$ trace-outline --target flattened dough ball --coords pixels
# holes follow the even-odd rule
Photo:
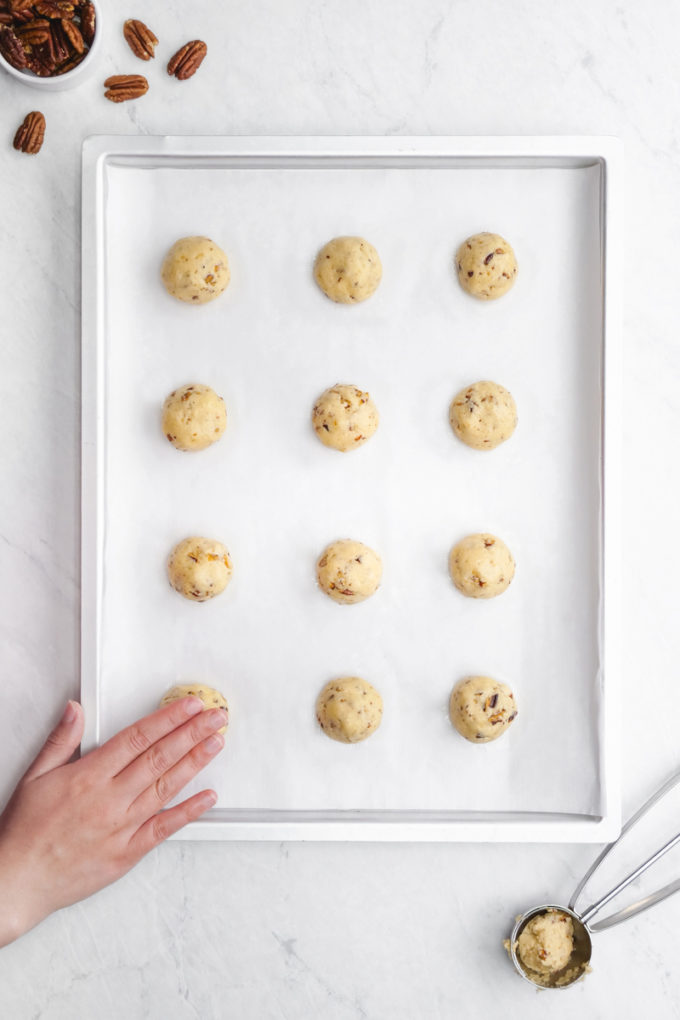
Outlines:
[[[162,427],[168,441],[177,449],[183,451],[200,451],[220,439],[226,428],[226,410],[224,400],[209,386],[193,382],[171,392],[164,402],[162,416]]]
[[[517,423],[517,412],[515,402],[510,392],[497,383],[489,381],[480,381],[465,388],[456,394],[450,406],[450,422],[456,436],[467,445],[478,450],[491,450],[507,440],[513,433]]]
[[[382,720],[383,704],[380,693],[366,681],[358,677],[342,677],[327,684],[321,692],[317,700],[316,709],[317,720],[323,730],[331,739],[345,743],[357,743],[372,735],[378,728]]]
[[[354,604],[369,598],[379,587],[382,574],[382,565],[380,557],[369,547],[358,541],[346,539],[336,541],[328,545],[317,562],[317,578],[319,586],[334,601],[344,604]]]
[[[326,446],[342,452],[348,452],[364,444],[376,431],[379,421],[378,411],[369,393],[361,390],[353,385],[339,383],[324,392],[318,399],[313,409],[312,418],[313,427],[320,441]]]
[[[572,918],[562,911],[550,909],[531,918],[521,932],[517,944],[517,954],[526,968],[546,977],[563,969],[569,963],[574,947]]]
[[[183,237],[176,241],[169,250],[162,265],[161,274],[162,280],[169,294],[179,300],[192,304],[202,304],[212,301],[225,290],[230,280],[230,272],[227,255],[215,242],[204,236]]]
[[[499,298],[508,292],[514,284],[518,270],[517,260],[511,245],[500,235],[488,232],[483,232],[469,237],[461,244],[456,253],[455,261],[461,286],[471,295],[482,300],[490,300]]]
[[[188,684],[186,685],[176,685],[170,688],[162,697],[158,707],[162,707],[175,701],[188,696],[194,696],[200,698],[204,705],[204,710],[215,708],[223,708],[227,714],[227,723],[217,731],[223,734],[226,730],[229,722],[228,705],[227,700],[221,692],[209,686]]]
[[[450,696],[449,713],[452,724],[465,739],[474,743],[485,743],[496,739],[505,733],[517,715],[513,692],[509,686],[486,676],[468,676],[459,681],[454,687]]]
[[[449,559],[449,567],[451,578],[456,588],[468,597],[486,599],[502,594],[512,581],[515,571],[515,563],[509,549],[502,540],[489,533],[479,533],[466,536],[452,548]]]
[[[333,239],[326,244],[317,255],[314,267],[314,278],[321,289],[333,302],[349,304],[359,303],[370,297],[376,290],[380,283],[382,275],[382,265],[377,251],[370,243],[361,237],[341,236]]]
[[[221,542],[203,537],[194,536],[185,539],[176,545],[169,558],[167,567],[169,580],[172,587],[187,599],[199,602],[204,602],[220,594],[229,584],[232,574],[232,563],[228,550]]]

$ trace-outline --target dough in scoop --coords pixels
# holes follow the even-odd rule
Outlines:
[[[352,385],[338,383],[324,392],[318,399],[313,409],[312,422],[315,431],[322,444],[345,453],[362,445],[371,437],[378,427],[379,418],[377,409],[368,392],[363,391]]]
[[[544,975],[556,973],[566,967],[571,957],[574,945],[573,938],[573,922],[571,917],[562,911],[550,909],[531,918],[521,932],[517,942],[517,954],[526,968]]]
[[[166,399],[163,406],[162,427],[168,441],[177,449],[183,451],[197,451],[205,449],[221,437],[226,427],[226,410],[223,398],[217,395],[211,387],[193,382],[173,391]]]
[[[380,284],[382,273],[382,266],[376,249],[367,241],[361,237],[343,236],[334,238],[325,245],[317,255],[314,268],[314,276],[317,283],[324,293],[334,302],[350,304],[362,302],[371,296]]]
[[[465,739],[474,743],[485,743],[496,739],[505,733],[517,715],[514,696],[509,686],[486,676],[468,676],[458,682],[454,687],[450,696],[449,713],[452,724]]]
[[[478,450],[491,450],[510,438],[517,424],[517,412],[514,400],[510,392],[497,383],[489,381],[480,381],[460,391],[454,398],[450,406],[450,421],[455,434],[467,445]]]
[[[515,564],[509,549],[502,540],[489,533],[467,535],[452,548],[449,559],[449,569],[452,580],[457,589],[468,597],[486,599],[502,594],[512,581],[515,571]]]
[[[381,695],[366,681],[357,677],[342,677],[327,684],[318,697],[316,707],[317,720],[325,733],[334,740],[346,743],[355,743],[363,740],[372,735],[379,727],[382,717],[383,705]]]
[[[518,272],[517,260],[510,244],[497,233],[483,232],[469,237],[461,244],[456,253],[455,260],[461,285],[471,295],[482,300],[496,299],[507,293],[513,286]]]
[[[382,564],[379,556],[369,547],[358,541],[348,539],[336,541],[327,546],[317,563],[317,578],[319,586],[330,598],[339,603],[352,604],[360,602],[372,596],[380,585],[382,573]]]
[[[202,304],[212,301],[225,290],[230,280],[230,273],[227,255],[219,246],[209,238],[202,236],[183,237],[176,241],[167,253],[161,269],[162,280],[169,294],[179,300],[194,304]]]
[[[227,714],[227,723],[217,731],[223,734],[226,730],[229,722],[228,704],[226,699],[220,691],[208,686],[187,684],[188,685],[176,685],[170,688],[162,697],[158,707],[162,707],[187,696],[194,696],[200,698],[204,705],[204,710],[215,708],[223,708]]]
[[[213,598],[222,592],[230,582],[232,574],[232,564],[228,551],[224,545],[218,541],[202,537],[194,536],[181,541],[173,550],[168,561],[168,577],[173,588],[187,599],[199,602],[203,602]]]

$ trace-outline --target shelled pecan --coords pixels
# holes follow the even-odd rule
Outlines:
[[[110,76],[104,83],[106,90],[105,97],[111,101],[117,103],[138,98],[145,94],[148,90],[148,80],[142,75],[130,74],[128,75],[118,75]]]
[[[85,2],[80,9],[81,33],[84,41],[87,46],[91,46],[94,39],[96,27],[96,14],[94,6],[92,2]]]
[[[63,35],[65,36],[69,46],[72,51],[77,54],[83,54],[85,47],[84,40],[80,30],[74,21],[63,18],[59,21]]]
[[[0,30],[0,52],[7,62],[17,70],[21,70],[27,66],[26,57],[22,44],[20,40],[11,27],[3,26]]]
[[[18,129],[14,137],[13,146],[16,150],[29,154],[37,154],[43,143],[45,131],[45,119],[42,113],[38,111],[33,111],[28,114]]]
[[[185,80],[194,75],[207,53],[207,46],[204,41],[194,40],[184,45],[170,60],[167,67],[168,74],[173,75],[180,80]]]
[[[133,53],[140,59],[147,61],[155,57],[155,48],[158,43],[158,40],[152,31],[141,21],[134,19],[128,19],[124,24],[123,33],[125,38]]]
[[[0,0],[0,53],[16,70],[28,70],[41,77],[63,74],[72,69],[84,58],[94,39],[96,28],[96,13],[92,0]]]

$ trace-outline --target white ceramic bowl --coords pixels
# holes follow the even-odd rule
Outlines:
[[[96,19],[95,35],[91,46],[84,58],[75,68],[63,74],[49,77],[40,77],[29,71],[16,69],[0,55],[0,66],[11,76],[23,84],[44,91],[61,91],[74,87],[89,78],[96,65],[100,53],[102,36],[102,16],[100,3],[95,3]]]

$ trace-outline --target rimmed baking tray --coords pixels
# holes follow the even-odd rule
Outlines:
[[[165,688],[176,682],[208,682],[228,695],[232,719],[225,750],[194,785],[218,789],[218,805],[180,838],[250,839],[608,841],[620,825],[618,781],[619,400],[622,174],[619,142],[608,138],[94,138],[85,141],[83,157],[82,697],[86,712],[85,750],[154,708]],[[159,283],[159,264],[172,241],[189,233],[211,235],[229,254],[233,281],[221,299],[197,309],[172,300]],[[374,298],[357,307],[336,306],[317,290],[310,271],[318,247],[337,234],[362,234],[377,246],[383,262],[384,278]],[[447,699],[454,681],[472,672],[498,676],[515,689],[520,715],[504,739],[482,747],[465,743],[447,722]],[[491,453],[474,452],[455,440],[448,424],[448,404],[459,388],[486,377],[506,385],[517,399],[520,423],[512,440]],[[188,381],[207,382],[226,398],[229,422],[223,441],[197,455],[177,453],[161,435],[159,409],[168,391]],[[359,746],[329,742],[314,719],[314,698],[327,679],[346,674],[364,675],[384,695],[384,722],[374,737]],[[311,405],[322,390],[340,380],[369,389],[379,406],[382,425],[369,443],[346,457],[323,448],[309,427]],[[516,579],[503,597],[481,602],[461,597],[447,578],[450,545],[472,531],[493,531],[509,543],[517,562]],[[314,561],[328,541],[348,535],[366,542],[382,554],[385,578],[377,596],[357,606],[335,606],[314,586]],[[227,543],[235,563],[234,580],[223,596],[203,605],[186,602],[168,587],[164,564],[172,544],[189,534],[205,534]],[[513,243],[521,269],[513,292],[497,302],[478,302],[461,292],[452,257],[462,238],[480,230],[495,230]]]

